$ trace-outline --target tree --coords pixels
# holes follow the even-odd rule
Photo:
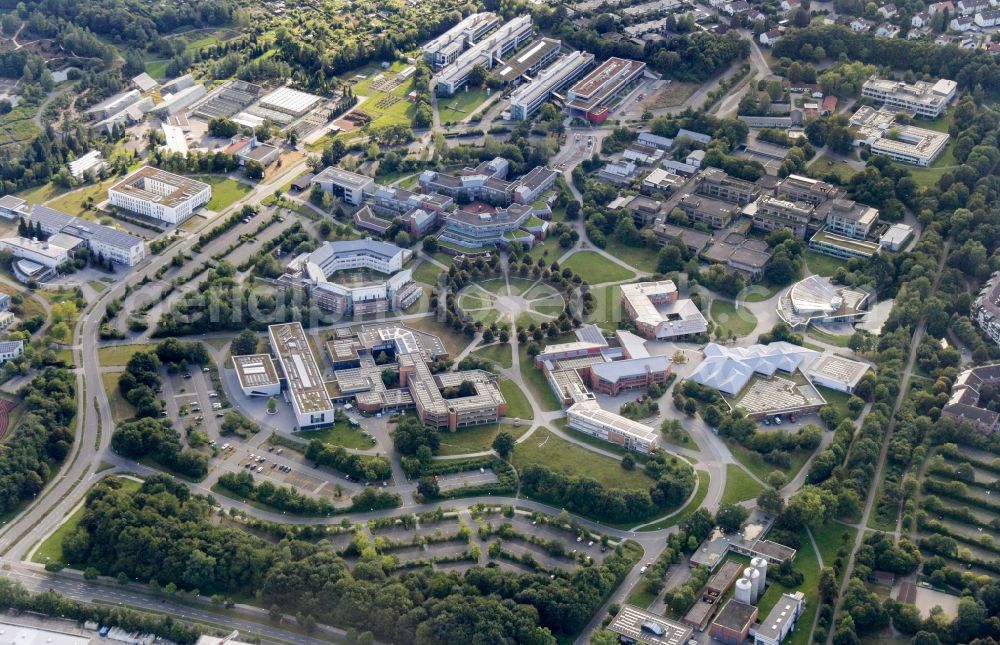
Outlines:
[[[231,343],[231,353],[234,355],[244,355],[255,354],[257,350],[257,335],[252,331],[245,328]]]
[[[762,490],[757,499],[758,507],[765,511],[776,515],[781,513],[784,508],[784,500],[777,489],[768,487]]]
[[[725,532],[731,532],[739,530],[743,523],[749,516],[749,511],[744,507],[737,504],[722,504],[716,513],[715,517],[715,521]]]
[[[496,437],[492,443],[492,447],[502,458],[506,459],[515,447],[516,441],[514,437],[509,432],[501,431]]]
[[[277,400],[273,397],[269,397],[267,404],[267,412],[270,414],[274,414],[277,409]]]
[[[212,136],[222,138],[230,138],[235,136],[239,131],[239,126],[236,122],[224,117],[218,117],[210,120],[208,127],[209,132]]]
[[[245,161],[244,170],[245,175],[250,179],[255,180],[259,180],[264,177],[265,169],[263,165],[258,161],[251,159]]]
[[[417,487],[417,493],[426,499],[434,499],[440,496],[440,491],[439,484],[433,476],[424,476],[419,479]]]
[[[799,521],[813,528],[821,526],[831,519],[837,507],[837,500],[835,495],[828,490],[812,485],[805,485],[790,498],[787,510]]]

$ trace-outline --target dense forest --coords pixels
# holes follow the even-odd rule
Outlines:
[[[74,438],[74,429],[70,427],[76,414],[76,379],[69,370],[51,367],[38,374],[20,393],[25,412],[14,432],[5,442],[5,449],[0,452],[0,515],[12,511],[24,500],[40,492],[56,467],[70,451]]]
[[[463,575],[420,569],[389,577],[383,558],[368,546],[356,553],[350,545],[343,554],[361,557],[353,571],[328,542],[314,543],[291,539],[275,544],[236,529],[221,526],[212,520],[211,500],[191,493],[185,486],[166,476],[153,476],[135,493],[124,491],[114,478],[98,484],[87,497],[85,514],[77,530],[66,538],[63,547],[67,560],[93,567],[106,576],[123,573],[131,579],[177,584],[178,588],[223,595],[258,590],[258,600],[266,606],[274,605],[316,621],[368,630],[386,641],[426,644],[449,642],[553,645],[556,635],[567,637],[579,631],[638,559],[633,547],[617,547],[601,565],[583,568],[551,580],[547,574],[514,574],[494,567],[473,568]]]

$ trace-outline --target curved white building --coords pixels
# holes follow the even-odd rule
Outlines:
[[[780,318],[794,329],[803,329],[811,323],[852,322],[862,317],[869,294],[834,285],[826,278],[812,275],[792,285],[779,300],[777,311]]]

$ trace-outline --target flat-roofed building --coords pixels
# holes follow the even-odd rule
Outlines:
[[[301,323],[296,322],[269,326],[268,331],[272,350],[277,357],[290,398],[298,426],[303,427],[330,424],[334,423],[334,411],[326,385]]]
[[[827,230],[832,233],[858,239],[864,239],[869,236],[873,227],[878,223],[879,211],[872,207],[848,199],[833,199],[830,203],[830,207],[826,217]]]
[[[632,88],[645,72],[646,66],[643,62],[613,57],[604,62],[568,90],[566,102],[570,115],[586,119],[593,123],[601,123],[607,118],[610,108],[615,101]]]
[[[170,225],[177,225],[188,219],[196,209],[204,205],[211,199],[212,187],[208,184],[148,166],[144,166],[108,190],[109,201],[111,205],[158,221]]]
[[[710,628],[711,637],[727,645],[744,645],[748,639],[751,626],[756,622],[758,615],[758,610],[756,606],[731,599],[717,615]]]
[[[560,173],[543,166],[537,166],[515,182],[512,192],[514,202],[523,205],[531,204],[554,185]]]
[[[270,356],[266,354],[255,354],[233,356],[233,361],[239,383],[245,396],[275,396],[281,393],[281,385],[274,364]]]
[[[754,639],[755,645],[780,645],[796,625],[797,621],[804,611],[806,603],[803,592],[797,591],[792,594],[783,593],[777,604],[773,607],[766,618],[758,625],[751,628],[750,632]]]
[[[0,198],[0,217],[10,220],[17,219],[26,215],[30,210],[30,206],[27,201],[13,195],[5,195]]]
[[[363,202],[366,194],[374,191],[375,181],[370,177],[331,166],[326,168],[311,179],[311,184],[318,184],[324,190],[340,198],[345,202],[359,207]]]
[[[707,332],[707,322],[696,305],[690,299],[679,299],[677,287],[672,280],[621,285],[621,303],[626,312],[635,323],[639,335],[652,340],[676,339]]]
[[[826,182],[798,175],[790,175],[779,181],[773,195],[795,201],[809,203],[817,205],[828,200],[841,197],[845,194],[844,190]]]
[[[853,394],[855,388],[869,370],[869,365],[861,362],[832,355],[827,355],[821,357],[812,363],[805,371],[806,376],[816,385],[820,385],[838,391]]]
[[[513,19],[502,25],[494,32],[456,56],[453,62],[443,68],[437,79],[437,93],[449,96],[466,84],[473,69],[478,65],[491,70],[496,63],[534,35],[534,29],[530,15],[524,14]]]
[[[470,200],[482,199],[495,203],[508,204],[513,198],[514,183],[506,180],[509,169],[509,162],[500,156],[491,160],[485,161],[474,168],[466,167],[457,175],[443,173],[432,170],[424,170],[419,177],[419,183],[422,190]]]
[[[888,107],[905,110],[921,118],[934,119],[942,114],[956,94],[957,82],[943,78],[933,83],[918,81],[912,84],[886,79],[879,79],[873,76],[862,85],[862,96],[884,103]]]
[[[894,111],[884,108],[877,110],[869,106],[862,106],[850,118],[855,146],[868,145],[873,153],[884,154],[897,161],[923,167],[929,166],[944,152],[950,138],[950,134],[909,125],[896,124]]]
[[[823,228],[811,237],[808,244],[810,250],[828,255],[845,259],[855,258],[866,259],[870,258],[881,250],[881,246],[875,242],[857,239],[836,234]]]
[[[652,453],[657,448],[657,432],[648,426],[603,409],[596,401],[584,401],[574,404],[567,409],[567,418],[569,427],[629,450],[646,453]]]
[[[594,59],[593,54],[580,51],[575,51],[558,59],[551,65],[542,71],[531,81],[517,88],[511,95],[510,104],[512,118],[516,120],[525,120],[530,118],[553,94],[561,91],[592,66]]]
[[[914,229],[911,225],[900,223],[895,223],[887,229],[885,233],[879,238],[879,244],[883,249],[895,252],[901,250],[906,243],[910,240],[914,233]]]
[[[156,104],[151,108],[150,112],[160,118],[166,118],[181,112],[206,95],[206,91],[205,86],[199,83],[180,90],[173,94],[167,93],[162,87],[160,94],[162,98],[161,102]]]
[[[735,213],[739,211],[738,204],[696,194],[685,194],[679,200],[676,207],[683,211],[692,223],[704,223],[712,228],[719,229],[727,227],[732,221]]]
[[[612,396],[616,396],[623,391],[632,389],[647,388],[653,384],[665,384],[669,379],[671,372],[669,358],[662,356],[647,356],[647,357],[607,362],[594,363],[590,368],[590,386],[594,391]]]
[[[539,73],[561,53],[561,41],[547,38],[541,38],[526,46],[506,59],[504,66],[497,68],[494,72],[495,78],[505,85],[517,84],[523,80],[531,81],[534,76]]]
[[[707,168],[698,175],[697,192],[702,195],[741,205],[745,205],[756,199],[760,192],[759,187],[754,183],[729,176],[726,172],[716,168]]]
[[[693,633],[692,628],[665,618],[661,615],[653,613],[635,606],[627,604],[622,606],[607,628],[632,643],[642,643],[652,645],[686,645]],[[656,632],[646,626],[656,625]]]
[[[507,404],[496,383],[496,377],[488,372],[477,370],[441,373],[435,377],[420,356],[415,354],[400,354],[399,359],[400,386],[408,389],[416,407],[418,418],[427,426],[455,431],[459,428],[496,422],[506,414]]]
[[[423,58],[429,64],[438,68],[453,63],[458,55],[468,47],[482,39],[487,33],[498,25],[500,21],[494,12],[480,12],[471,14],[463,19],[449,30],[425,44],[422,48]]]
[[[68,162],[67,166],[71,175],[78,180],[82,180],[87,173],[97,174],[110,165],[103,159],[100,150],[92,150],[72,161]]]
[[[785,228],[789,228],[797,239],[804,239],[809,228],[814,219],[815,207],[811,204],[803,202],[796,202],[768,196],[763,196],[757,201],[747,206],[743,212],[750,217],[754,228],[768,232]]]
[[[661,192],[668,196],[673,194],[680,189],[687,183],[688,179],[677,174],[662,168],[656,168],[642,180],[642,187],[644,191],[651,192]]]

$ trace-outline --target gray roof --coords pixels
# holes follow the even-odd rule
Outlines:
[[[29,217],[30,221],[37,221],[42,226],[46,228],[58,229],[62,232],[86,240],[94,240],[117,248],[128,249],[144,242],[141,238],[113,228],[71,216],[43,205],[37,205],[32,208]]]
[[[0,208],[11,210],[17,210],[23,207],[26,203],[26,201],[13,195],[5,195],[0,198]]]
[[[371,239],[364,239],[360,240],[353,240],[328,242],[314,252],[311,261],[320,263],[328,257],[341,254],[348,255],[353,254],[366,253],[388,259],[392,258],[405,250],[396,245]]]
[[[711,141],[711,136],[682,128],[680,128],[675,138],[676,139],[686,137],[699,142],[707,144]]]
[[[646,358],[624,360],[605,363],[597,363],[591,366],[592,372],[602,379],[616,383],[620,379],[649,371],[656,372],[663,372],[669,369],[669,360],[663,356],[651,356]]]
[[[0,353],[12,352],[23,348],[23,341],[18,340],[16,341],[6,341],[0,342]]]

